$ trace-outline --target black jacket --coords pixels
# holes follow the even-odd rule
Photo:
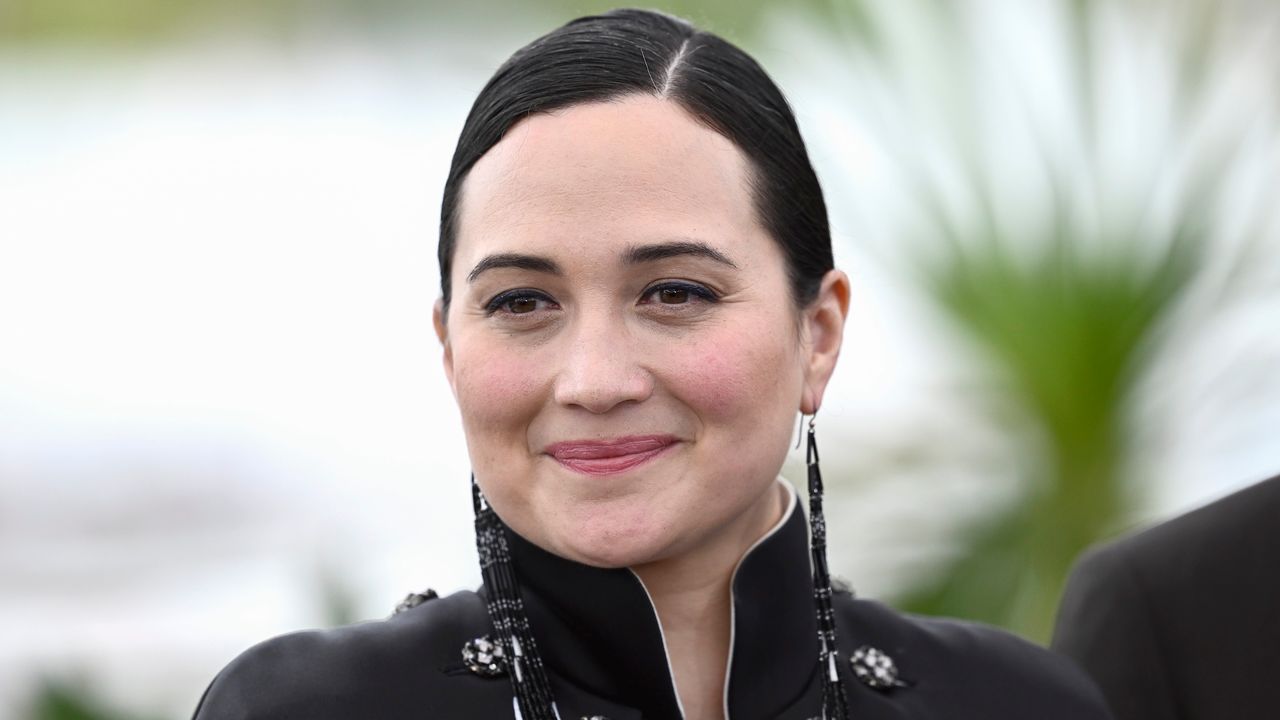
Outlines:
[[[269,640],[246,651],[215,678],[195,714],[196,720],[383,718],[425,720],[511,719],[514,715],[512,689],[508,678],[488,679],[472,673],[460,659],[463,644],[492,630],[481,594],[459,592],[378,621],[331,630],[299,632]],[[880,604],[837,592],[835,600],[844,676],[855,720],[946,718],[950,720],[1102,720],[1108,717],[1097,689],[1069,661],[1005,632],[970,623],[904,616]],[[681,717],[658,620],[640,580],[627,569],[601,570],[558,558],[511,534],[512,553],[535,638],[547,665],[561,720],[600,716],[613,720],[669,720]],[[744,557],[733,579],[733,631],[726,705],[731,720],[808,720],[821,712],[818,654],[806,520],[794,501],[786,519]],[[857,648],[870,645],[892,657],[906,686],[879,691],[856,681],[846,662]]]
[[[1119,720],[1244,720],[1280,718],[1280,477],[1275,477],[1158,526],[1087,552],[1072,573],[1060,611],[1052,647],[1077,660],[1098,682]]]

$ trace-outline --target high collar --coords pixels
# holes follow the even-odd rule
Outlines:
[[[638,576],[628,568],[602,569],[574,562],[544,551],[508,529],[511,555],[539,652],[553,671],[587,691],[639,710],[645,718],[682,718],[662,631],[653,603]],[[781,717],[805,695],[816,675],[818,650],[806,519],[798,506],[795,492],[788,484],[789,502],[782,519],[744,554],[732,576],[732,634],[726,686],[726,707],[728,719]]]

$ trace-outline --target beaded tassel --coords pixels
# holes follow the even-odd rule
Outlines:
[[[544,666],[533,637],[513,569],[503,524],[484,498],[472,475],[472,487],[477,545],[483,580],[488,591],[487,610],[495,631],[496,639],[508,660],[518,713],[521,720],[556,720],[557,715]]]
[[[820,643],[819,666],[824,678],[822,714],[822,720],[845,720],[849,717],[848,700],[844,686],[841,682],[834,613],[832,607],[832,589],[827,562],[826,545],[826,526],[823,511],[823,486],[815,437],[814,422],[812,417],[809,422],[806,458],[808,477],[810,510],[811,546],[813,570],[814,596]]]

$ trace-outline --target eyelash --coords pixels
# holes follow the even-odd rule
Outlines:
[[[543,293],[528,289],[515,289],[500,293],[485,304],[485,316],[491,316],[501,311],[504,306],[513,301],[523,299],[530,299],[543,301],[555,305],[554,301]],[[515,316],[515,313],[508,313]]]
[[[719,295],[704,286],[687,282],[665,281],[649,287],[641,294],[642,299],[647,298],[663,290],[682,290],[701,301],[714,303],[719,301]],[[656,304],[662,304],[659,300]]]
[[[666,281],[647,287],[641,296],[642,300],[664,290],[681,290],[687,292],[691,298],[695,298],[699,301],[713,303],[718,302],[720,298],[717,293],[701,285],[685,282]],[[502,311],[504,306],[516,300],[527,299],[543,301],[556,307],[557,303],[544,293],[529,289],[514,289],[500,293],[485,304],[485,316],[492,316]],[[658,301],[649,301],[642,304],[665,304]],[[508,313],[512,315],[517,315],[522,313]],[[682,305],[687,303],[676,303]]]

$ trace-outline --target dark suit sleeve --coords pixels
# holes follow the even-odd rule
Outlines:
[[[217,678],[216,676],[202,694],[192,714],[192,720],[203,720],[201,715],[202,710],[213,684],[217,682]],[[209,717],[207,714],[203,717]]]
[[[247,720],[253,716],[250,712],[250,708],[232,698],[240,693],[234,689],[229,694],[227,688],[226,672],[225,670],[212,680],[202,695],[192,715],[192,720]]]
[[[262,712],[254,698],[262,694],[251,678],[244,677],[243,669],[245,664],[242,658],[221,671],[210,683],[202,695],[192,715],[192,720],[253,720],[272,716]],[[285,713],[277,717],[288,717]]]
[[[1123,547],[1105,547],[1087,553],[1077,564],[1070,577],[1061,604],[1051,648],[1076,661],[1099,685],[1117,720],[1176,720],[1177,714],[1173,687],[1169,678],[1156,617],[1152,612],[1150,595],[1122,553]]]
[[[322,633],[309,631],[280,636],[261,643],[245,651],[219,672],[205,691],[194,712],[192,720],[254,720],[263,719],[286,720],[323,717],[321,710],[332,689],[340,687],[343,676],[350,674],[326,655],[327,636]]]

